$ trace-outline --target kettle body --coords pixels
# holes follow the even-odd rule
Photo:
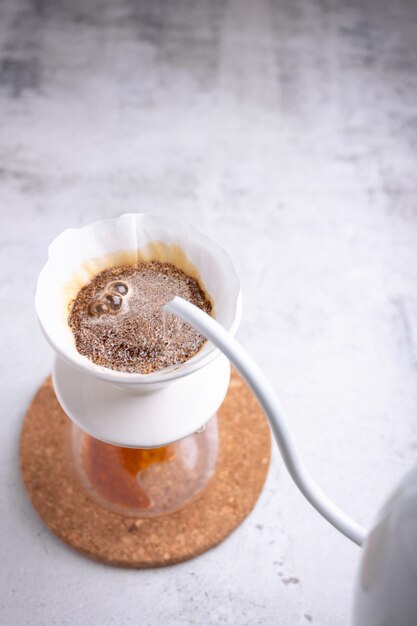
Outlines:
[[[378,515],[364,543],[356,584],[354,606],[353,626],[417,626],[417,465],[404,477]]]

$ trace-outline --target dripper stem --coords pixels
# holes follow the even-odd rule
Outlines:
[[[230,335],[218,322],[200,309],[189,302],[177,296],[163,307],[167,311],[180,317],[192,325],[226,355],[246,381],[253,391],[261,405],[269,421],[274,437],[290,475],[302,493],[314,508],[332,525],[359,546],[363,544],[367,531],[352,519],[329,498],[317,484],[307,470],[298,453],[283,410],[273,388],[259,367],[237,340]]]

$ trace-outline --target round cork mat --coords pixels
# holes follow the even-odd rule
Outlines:
[[[243,521],[253,508],[262,489],[268,470],[270,458],[270,437],[269,426],[257,401],[242,379],[233,371],[227,396],[218,414],[219,436],[219,454],[215,473],[200,497],[178,512],[155,518],[132,518],[108,511],[92,500],[82,488],[72,467],[68,443],[71,432],[71,422],[57,401],[50,378],[45,381],[36,394],[24,419],[20,444],[20,464],[25,488],[36,511],[51,531],[72,547],[93,558],[117,566],[139,568],[169,565],[190,559],[219,544]]]

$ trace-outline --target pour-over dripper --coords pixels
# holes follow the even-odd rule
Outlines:
[[[118,218],[102,220],[79,229],[69,229],[60,234],[49,246],[48,261],[39,275],[35,299],[36,310],[44,333],[57,354],[73,366],[94,377],[114,383],[132,386],[137,391],[155,390],[157,382],[159,386],[199,369],[220,354],[210,341],[193,357],[184,363],[172,366],[150,374],[131,373],[112,370],[96,364],[78,352],[68,322],[69,308],[79,290],[97,274],[104,269],[124,264],[129,265],[142,261],[170,262],[201,282],[212,303],[214,317],[233,334],[236,330],[241,316],[241,300],[240,283],[229,256],[218,244],[188,224],[163,217],[141,214],[125,214]]]
[[[57,237],[49,247],[49,259],[39,275],[35,301],[37,313],[44,333],[57,354],[53,375],[54,388],[61,405],[74,422],[91,435],[112,444],[136,447],[160,446],[187,436],[202,427],[218,409],[226,394],[230,373],[229,363],[212,343],[207,342],[197,354],[184,363],[149,374],[131,373],[109,369],[96,364],[77,352],[73,336],[68,324],[69,308],[79,289],[104,268],[150,260],[172,263],[198,279],[211,301],[215,318],[232,333],[236,331],[241,311],[241,297],[239,280],[229,257],[219,245],[189,225],[168,218],[139,214],[127,214],[117,218],[100,221],[80,229],[69,229]]]

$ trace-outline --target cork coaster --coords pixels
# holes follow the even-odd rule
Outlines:
[[[270,456],[270,429],[257,401],[242,379],[233,371],[227,396],[218,414],[219,436],[219,454],[215,474],[199,498],[179,511],[162,517],[142,519],[123,516],[102,508],[88,496],[79,483],[73,469],[68,450],[71,422],[61,408],[55,396],[50,377],[45,381],[36,394],[24,419],[20,444],[20,462],[23,479],[29,498],[40,517],[55,534],[72,547],[93,558],[114,565],[136,568],[153,567],[173,564],[190,559],[219,544],[243,521],[253,508],[261,491],[268,471]]]

